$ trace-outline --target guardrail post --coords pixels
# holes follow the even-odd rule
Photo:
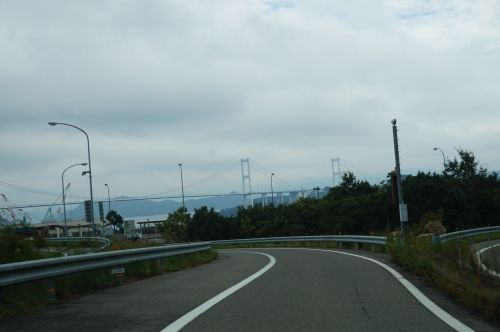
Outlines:
[[[326,242],[323,242],[323,247],[326,248]]]
[[[156,261],[158,261],[158,271],[161,273],[165,272],[164,271],[164,267],[163,258],[160,258]]]
[[[183,258],[185,261],[188,260],[188,256],[189,255],[185,254],[184,253]]]
[[[489,231],[488,229],[488,235],[487,233],[488,241],[491,241],[490,229]],[[490,224],[488,224],[488,228],[490,228]]]
[[[250,248],[254,247],[253,246],[252,242],[251,244],[250,242]]]
[[[359,249],[359,245],[357,241],[355,244],[355,250],[358,250]]]
[[[290,247],[290,242],[289,243],[288,241],[287,246]]]
[[[54,301],[55,301],[55,283],[54,278],[47,278],[46,281],[46,289],[47,297],[51,302]]]
[[[232,244],[230,244],[230,249],[232,249]]]
[[[342,249],[342,242],[339,242],[339,249]]]
[[[306,246],[309,247],[309,242],[308,243],[307,241]]]
[[[441,242],[441,238],[439,236],[435,235],[433,235],[432,238],[432,242],[434,246],[438,246]]]
[[[470,244],[474,244],[474,235],[471,235],[470,238]]]

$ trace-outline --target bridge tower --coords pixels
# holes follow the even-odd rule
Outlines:
[[[245,206],[249,206],[253,205],[251,185],[250,168],[249,162],[249,158],[245,159],[241,159],[242,182],[244,195],[243,196],[243,205]],[[245,179],[249,180],[248,181],[248,191],[246,191],[245,184]],[[246,167],[247,171],[245,176],[244,167],[244,163],[246,163]]]
[[[335,177],[337,174],[338,178],[338,182],[340,185],[341,180],[340,171],[340,167],[339,158],[333,159],[332,157],[332,165],[333,183],[334,188],[336,184],[335,181]],[[337,172],[335,172],[335,169],[334,165],[335,161],[337,164]]]

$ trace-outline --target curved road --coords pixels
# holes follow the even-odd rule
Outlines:
[[[476,331],[498,331],[498,326],[493,325],[460,308],[444,295],[429,288],[421,281],[403,272],[388,261],[387,255],[348,250],[280,249],[252,249],[219,250],[219,258],[212,262],[198,267],[145,280],[50,306],[37,312],[17,317],[0,323],[0,331],[68,331],[75,332],[95,330],[102,331],[161,331],[184,315],[267,266],[271,259],[257,252],[268,254],[276,259],[276,263],[259,277],[220,301],[188,324],[180,331],[343,331],[455,331],[421,304],[406,288],[385,269],[372,262],[339,252],[368,256],[391,266],[419,288],[439,306]]]
[[[488,263],[492,264],[493,271],[496,271],[496,276],[498,277],[499,270],[500,264],[500,240],[493,240],[489,241],[478,243],[471,246],[474,253],[483,249],[488,248],[483,252],[481,254],[481,259],[483,263],[490,262]]]

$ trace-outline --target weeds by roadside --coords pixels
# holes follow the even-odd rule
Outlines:
[[[500,281],[483,275],[469,248],[469,241],[460,241],[452,240],[439,245],[432,245],[432,238],[408,238],[404,241],[388,236],[388,250],[392,260],[413,274],[423,278],[432,285],[451,295],[459,301],[467,308],[482,313],[487,319],[498,319],[500,315]]]

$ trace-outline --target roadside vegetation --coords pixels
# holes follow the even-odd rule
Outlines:
[[[470,240],[465,238],[458,241],[454,239],[439,245],[433,245],[431,237],[421,238],[409,237],[404,241],[388,236],[388,252],[391,256],[391,259],[416,276],[424,279],[432,285],[444,291],[455,298],[467,308],[483,314],[486,318],[499,320],[500,315],[500,280],[490,276],[481,270],[470,249]],[[475,236],[475,242],[486,241],[486,236]],[[500,238],[497,232],[493,238]]]

